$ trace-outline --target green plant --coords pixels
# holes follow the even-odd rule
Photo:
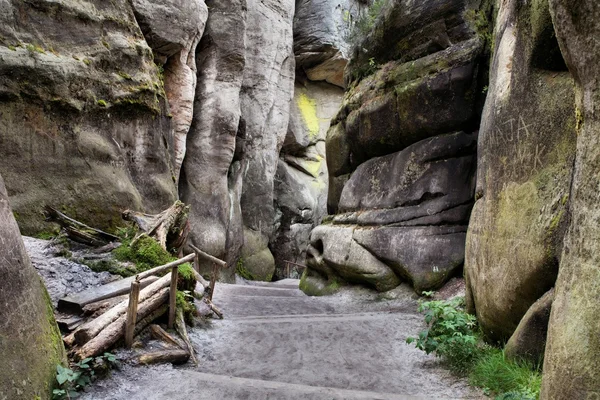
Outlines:
[[[107,107],[108,105],[106,101],[101,99],[97,101],[97,104],[102,107]]]
[[[504,352],[500,349],[488,347],[483,354],[474,365],[469,375],[469,381],[472,385],[484,388],[486,391],[498,394],[497,399],[507,400],[510,399],[530,399],[534,400],[538,398],[541,386],[541,374],[538,367],[523,361],[517,362],[506,359]]]
[[[523,361],[513,361],[506,358],[503,350],[488,345],[483,342],[481,333],[477,328],[476,318],[464,311],[464,298],[456,298],[451,300],[447,300],[420,302],[418,310],[424,313],[427,328],[419,333],[417,337],[408,337],[406,342],[429,354],[433,353],[437,356],[443,358],[454,371],[468,376],[471,385],[483,388],[486,394],[496,394],[496,400],[537,400],[541,385],[541,375],[539,366],[535,366]],[[433,292],[422,293],[429,297],[433,296]]]
[[[83,388],[91,383],[96,377],[98,371],[106,371],[112,367],[117,365],[116,357],[110,353],[105,353],[101,356],[93,358],[92,357],[86,358],[73,365],[73,369],[57,365],[56,381],[59,386],[53,390],[52,399],[54,400],[73,399],[79,397],[79,393]]]
[[[113,251],[115,258],[120,261],[129,261],[136,264],[138,272],[141,272],[152,268],[158,266],[166,264],[174,260],[174,258],[170,253],[163,249],[157,241],[148,236],[144,235],[131,246],[131,239],[125,239],[119,247]]]
[[[420,332],[418,337],[410,337],[405,341],[409,344],[414,343],[417,348],[429,354],[434,354],[445,359],[454,370],[465,371],[477,355],[478,338],[475,332],[476,318],[464,311],[464,298],[458,297],[452,300],[421,302],[417,311],[425,313],[425,321],[428,328]]]

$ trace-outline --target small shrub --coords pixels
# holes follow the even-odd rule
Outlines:
[[[57,373],[56,377],[57,387],[53,390],[52,399],[56,400],[73,399],[79,397],[79,392],[86,386],[95,380],[99,373],[106,373],[110,368],[118,365],[116,358],[112,353],[105,353],[101,356],[93,358],[92,357],[84,359],[73,365],[73,369],[64,367],[61,364],[57,365]]]
[[[476,318],[464,311],[464,298],[456,298],[449,301],[437,301],[421,302],[418,311],[425,313],[425,321],[429,328],[419,333],[418,337],[408,337],[407,343],[414,343],[417,348],[429,354],[434,354],[445,359],[455,371],[465,371],[477,355],[478,337],[475,332]]]
[[[420,302],[418,311],[425,313],[425,321],[427,328],[419,333],[418,337],[409,337],[406,341],[428,354],[432,353],[444,359],[455,372],[468,376],[471,385],[483,388],[485,393],[497,395],[496,400],[536,400],[539,396],[541,384],[541,374],[538,367],[529,364],[525,362],[515,362],[507,359],[502,350],[485,344],[482,339],[482,335],[477,328],[476,318],[464,311],[464,298],[456,298],[451,300]],[[432,297],[433,292],[426,292],[425,296]]]
[[[386,3],[386,0],[374,0],[367,10],[355,20],[353,21],[348,17],[343,18],[351,23],[350,32],[346,38],[349,43],[355,45],[373,29],[376,21]]]

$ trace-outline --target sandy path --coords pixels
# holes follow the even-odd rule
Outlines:
[[[219,284],[213,300],[224,310],[227,319],[212,321],[191,331],[192,340],[199,354],[199,366],[174,368],[170,366],[138,367],[126,366],[111,377],[95,384],[83,398],[89,400],[121,399],[134,400],[165,399],[181,400],[198,399],[473,399],[484,397],[444,370],[437,360],[405,344],[406,337],[417,333],[422,327],[422,318],[414,312],[416,304],[407,291],[400,290],[396,300],[375,301],[373,294],[355,291],[324,298],[310,298],[297,289],[297,280],[258,286]]]

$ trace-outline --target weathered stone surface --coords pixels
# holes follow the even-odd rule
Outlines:
[[[3,366],[0,372],[0,400],[17,399],[50,399],[55,377],[57,364],[65,363],[65,354],[60,333],[55,322],[52,303],[40,278],[31,264],[10,207],[4,183],[0,176],[0,345],[0,356]]]
[[[600,179],[600,86],[598,71],[600,63],[600,5],[597,1],[589,0],[574,1],[550,0],[550,6],[557,36],[567,64],[575,79],[576,85],[577,150],[569,210],[571,214],[568,231],[565,240],[556,287],[555,299],[552,307],[546,352],[541,399],[599,398],[600,394],[600,376],[597,371],[600,360],[600,312],[598,297],[600,290],[600,253],[598,247],[600,235],[599,227]]]
[[[290,107],[293,98],[295,61],[293,54],[293,34],[292,30],[294,9],[295,5],[293,0],[270,0],[264,1],[248,0],[248,7],[246,39],[246,63],[241,94],[241,109],[245,139],[245,147],[243,159],[243,184],[241,200],[241,207],[245,231],[261,236],[262,240],[245,240],[242,255],[246,259],[263,254],[260,259],[271,264],[261,266],[261,271],[266,268],[271,270],[271,277],[275,269],[272,255],[265,256],[266,252],[270,252],[267,245],[274,233],[275,210],[274,205],[274,180],[279,160],[278,156],[284,142],[288,128]],[[257,275],[259,271],[248,271]]]
[[[565,226],[576,138],[573,81],[560,57],[546,0],[539,0],[525,4],[515,1],[503,2],[499,10],[494,34],[496,46],[491,66],[490,84],[479,136],[477,194],[479,198],[473,209],[468,232],[465,265],[468,306],[475,313],[485,333],[492,339],[505,340],[509,338],[531,305],[555,284]]]
[[[399,152],[387,156],[371,159],[358,167],[344,187],[339,204],[339,211],[377,210],[384,209],[389,212],[393,209],[422,205],[427,202],[427,209],[421,207],[423,215],[432,215],[446,209],[470,202],[473,196],[474,184],[476,137],[461,132],[456,134],[443,135],[422,141]],[[430,203],[443,204],[443,206],[430,207]],[[400,221],[386,221],[387,224]]]
[[[526,360],[532,363],[532,365],[539,365],[543,359],[546,346],[549,319],[554,296],[554,288],[546,293],[531,306],[519,323],[515,331],[506,344],[504,349],[506,357],[517,361]]]
[[[333,274],[348,282],[357,283],[364,283],[380,291],[387,291],[399,285],[400,281],[391,268],[377,258],[354,239],[356,228],[321,225],[312,230],[310,243],[306,261],[309,268],[318,271],[331,280]]]
[[[296,58],[297,69],[304,71],[309,79],[313,81],[325,81],[337,86],[344,87],[344,69],[348,61],[350,46],[347,41],[354,21],[366,6],[363,2],[356,0],[333,1],[329,0],[301,0],[296,2],[296,7],[294,19],[294,51]]]
[[[236,151],[236,137],[241,114],[240,105],[240,95],[245,64],[246,0],[231,1],[223,1],[211,2],[211,11],[196,59],[198,71],[198,80],[194,109],[194,119],[187,140],[187,151],[183,166],[180,188],[180,193],[183,201],[191,205],[190,220],[191,230],[189,240],[204,251],[222,259],[226,257],[226,244],[232,214],[236,216],[234,204],[237,199],[231,199],[228,181],[228,173]],[[236,232],[241,232],[241,221],[238,220]]]
[[[271,239],[269,246],[273,253],[277,267],[275,277],[280,278],[287,277],[288,271],[298,278],[302,268],[296,265],[287,265],[286,260],[303,266],[305,261],[306,247],[308,243],[311,229],[320,222],[326,211],[328,175],[325,159],[325,140],[330,120],[337,110],[343,94],[340,89],[328,84],[305,82],[304,86],[296,82],[294,99],[291,108],[289,129],[282,150],[275,179],[275,203],[277,211],[275,236]]]
[[[168,147],[172,141],[170,120],[167,115],[162,86],[152,54],[136,22],[131,5],[126,1],[23,1],[2,1],[0,18],[0,152],[2,159],[0,166],[12,204],[24,233],[34,233],[47,228],[40,214],[45,203],[68,210],[70,215],[100,228],[107,228],[120,222],[120,210],[128,208],[158,212],[175,200],[176,190],[172,177]]]
[[[173,124],[173,143],[174,163],[173,167],[176,178],[178,179],[186,148],[186,139],[193,117],[193,107],[196,83],[196,64],[195,59],[196,47],[202,36],[208,15],[208,10],[203,0],[169,0],[165,1],[133,0],[133,5],[136,19],[141,28],[146,40],[154,52],[154,59],[163,66],[164,84]]]
[[[376,257],[394,270],[398,276],[411,283],[417,293],[428,290],[435,290],[442,286],[464,262],[464,250],[466,234],[466,226],[428,226],[424,227],[382,227],[375,229],[357,229],[354,233],[354,240]]]
[[[478,32],[477,18],[486,19],[486,10],[480,11],[476,2],[446,0],[427,2],[395,1],[385,5],[370,34],[356,48],[346,72],[349,85],[341,109],[333,120],[327,138],[326,147],[329,175],[328,212],[334,215],[328,219],[333,225],[328,231],[316,228],[311,237],[309,270],[303,281],[316,292],[325,291],[335,275],[353,282],[366,282],[375,287],[376,276],[362,271],[349,255],[350,247],[345,250],[346,259],[327,263],[327,248],[316,252],[318,240],[334,240],[342,226],[353,231],[352,240],[392,271],[397,278],[409,281],[417,292],[438,288],[461,268],[464,260],[466,228],[473,203],[478,121],[482,88],[480,58],[485,47],[484,32]]]

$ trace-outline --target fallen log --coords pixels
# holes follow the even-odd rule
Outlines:
[[[174,350],[167,350],[149,353],[144,354],[138,357],[138,363],[145,365],[163,363],[182,364],[188,361],[190,354],[185,350],[179,349]]]
[[[46,206],[45,211],[46,219],[49,221],[57,222],[65,231],[71,239],[77,242],[96,247],[106,245],[109,243],[121,240],[116,236],[92,227],[71,218],[50,206]]]
[[[181,337],[185,343],[191,359],[194,364],[197,365],[199,364],[195,355],[195,351],[191,343],[187,330],[182,310],[178,308],[175,323],[175,329]]]
[[[108,284],[88,289],[81,292],[69,295],[59,300],[57,306],[58,311],[73,313],[82,313],[85,306],[103,300],[108,299],[128,293],[132,282],[137,278],[135,277],[131,277],[109,283]],[[140,277],[140,287],[145,288],[160,278],[154,276],[147,275]]]
[[[124,211],[122,215],[123,219],[133,222],[138,226],[142,233],[136,236],[130,244],[133,245],[145,234],[156,239],[163,249],[175,249],[179,250],[185,242],[189,233],[188,217],[189,211],[189,207],[180,201],[176,201],[172,206],[160,213],[155,215],[146,214],[129,210]]]
[[[124,294],[126,295],[122,295],[108,299],[88,304],[83,307],[83,314],[91,318],[95,318],[104,313],[109,309],[121,302],[128,299],[128,294]]]
[[[90,340],[109,324],[126,312],[128,304],[127,298],[95,319],[79,327],[75,332],[75,340],[77,344],[83,344]],[[139,302],[143,301],[161,289],[170,285],[171,279],[171,273],[169,273],[152,283],[140,292]],[[194,258],[194,253],[183,258],[138,274],[139,279],[143,279],[153,274],[160,273],[182,264],[188,262]]]
[[[79,327],[74,333],[76,344],[83,345],[99,334],[104,329],[126,313],[130,299],[126,299],[95,319]],[[169,273],[142,290],[139,296],[139,303],[143,302],[163,289],[170,285],[171,278],[171,274]]]
[[[150,331],[153,337],[158,340],[162,340],[184,350],[186,349],[186,345],[181,343],[175,338],[166,331],[163,328],[156,324],[152,324],[150,327]]]
[[[168,310],[168,304],[163,304],[147,316],[141,320],[137,322],[134,332],[134,337],[140,334],[145,328],[151,324],[156,320],[166,314]]]
[[[79,360],[98,355],[110,349],[125,333],[126,315],[123,314],[100,332],[100,333],[85,344],[74,353],[75,357]],[[164,304],[168,298],[169,289],[165,288],[139,304],[137,316],[137,320],[142,320]]]

